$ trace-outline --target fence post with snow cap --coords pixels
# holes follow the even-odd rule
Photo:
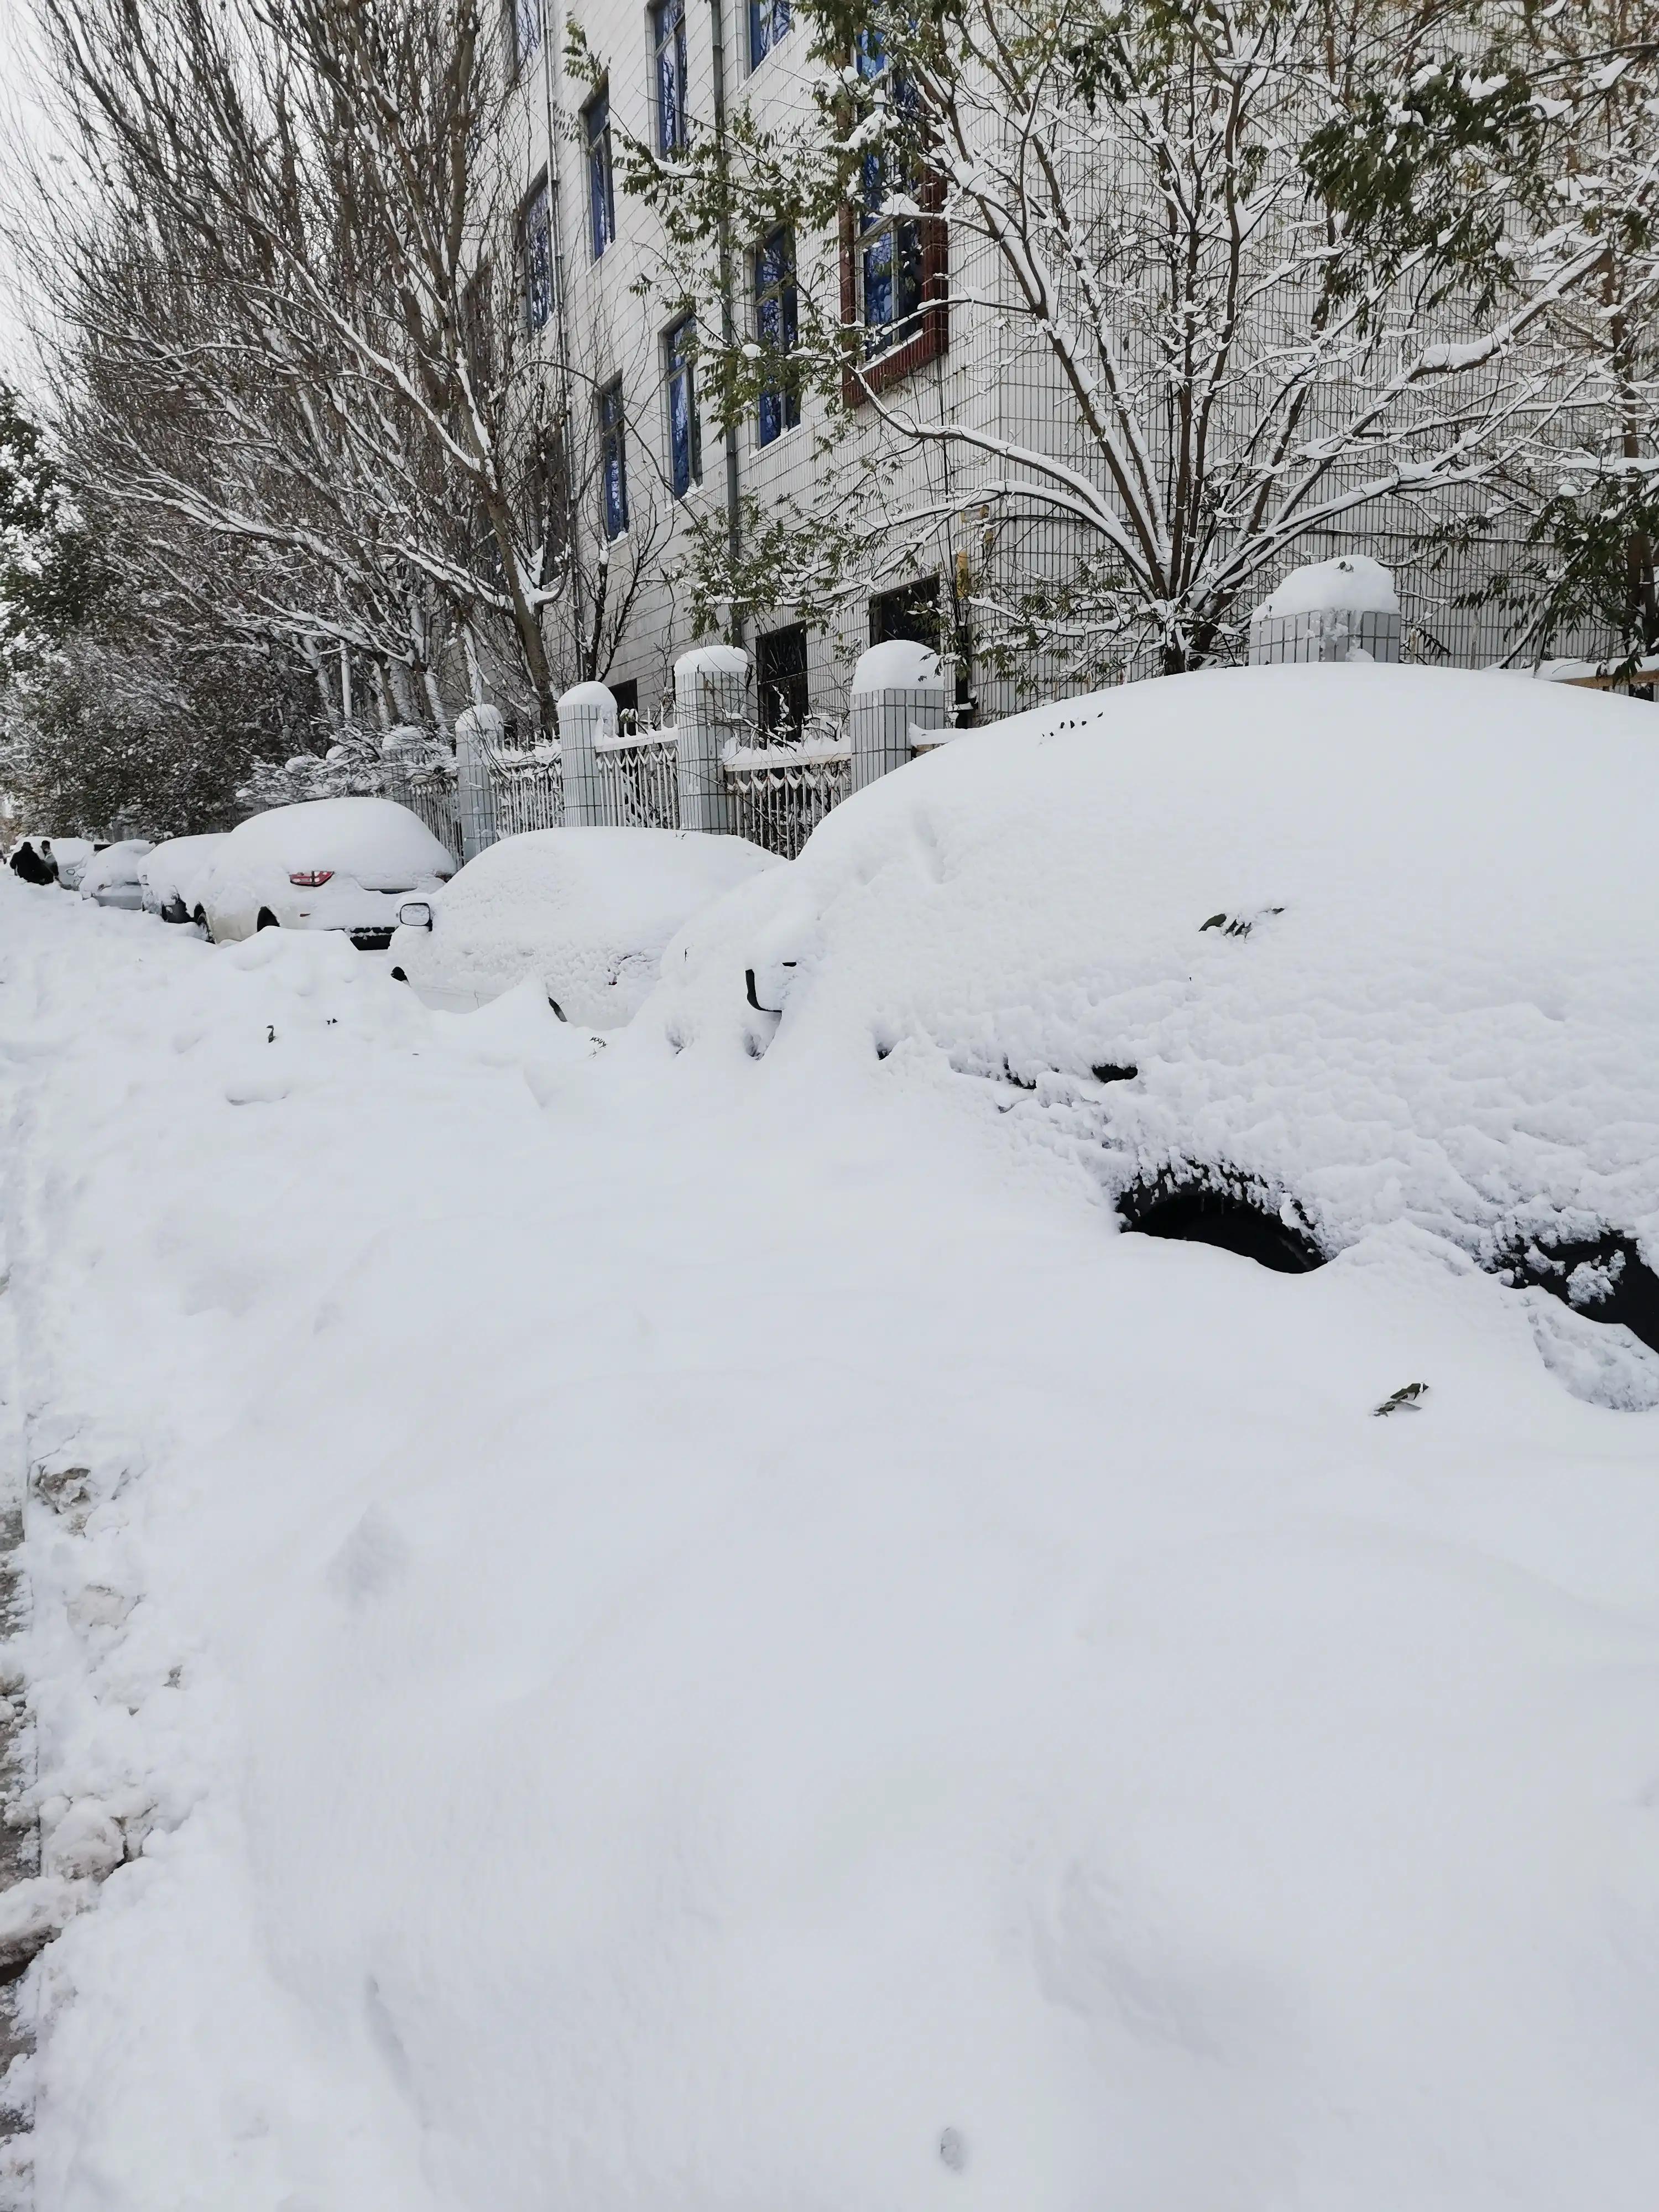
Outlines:
[[[851,789],[859,791],[893,769],[907,764],[912,757],[912,730],[928,732],[946,729],[950,720],[947,682],[937,652],[910,641],[890,641],[868,648],[860,657],[854,672],[849,704],[848,730],[851,749]]]
[[[556,705],[562,769],[563,819],[565,825],[597,825],[607,819],[598,750],[599,740],[617,736],[619,719],[614,696],[604,684],[586,681],[563,692]]]
[[[505,734],[500,711],[489,705],[475,705],[461,712],[455,722],[456,761],[463,861],[467,861],[496,841],[497,830],[485,744],[501,747]]]
[[[1401,658],[1402,628],[1399,603],[1390,571],[1367,556],[1350,553],[1291,570],[1251,614],[1249,658],[1252,664],[1356,661],[1398,662]]]
[[[696,649],[679,657],[675,663],[674,688],[680,828],[688,830],[732,832],[737,828],[737,807],[723,769],[722,755],[727,743],[740,741],[748,727],[749,655],[738,647],[718,646]]]

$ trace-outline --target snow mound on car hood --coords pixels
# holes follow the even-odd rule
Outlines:
[[[604,1028],[629,1019],[655,981],[663,950],[688,917],[731,889],[779,866],[776,857],[741,838],[654,830],[592,827],[532,832],[504,839],[471,861],[437,901],[434,928],[399,930],[392,955],[416,988],[469,990],[489,1000],[534,975],[572,1021]]]
[[[1110,1200],[1161,1175],[1222,1171],[1292,1206],[1327,1256],[1388,1222],[1417,1223],[1490,1265],[1518,1237],[1585,1236],[1599,1224],[1652,1242],[1659,1227],[1659,991],[1653,854],[1659,827],[1659,757],[1648,706],[1516,679],[1406,668],[1316,666],[1241,670],[1150,683],[1039,709],[961,740],[878,784],[830,816],[793,866],[693,924],[656,1001],[672,1044],[859,1061],[876,1081],[979,1079],[986,1098],[1085,1162]]]
[[[308,801],[264,812],[236,826],[210,862],[211,884],[222,898],[234,883],[307,870],[331,870],[371,889],[398,890],[454,868],[453,859],[410,811],[392,801],[369,797],[348,797]]]

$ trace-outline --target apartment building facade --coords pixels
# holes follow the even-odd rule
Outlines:
[[[685,280],[656,212],[623,188],[623,145],[631,139],[671,159],[696,131],[746,103],[764,125],[784,121],[811,100],[806,30],[792,21],[787,0],[505,0],[501,29],[514,88],[507,159],[517,165],[515,240],[524,335],[562,391],[572,443],[562,461],[589,600],[574,622],[605,632],[597,665],[627,717],[647,725],[666,715],[676,657],[696,642],[683,566],[694,528],[740,537],[744,514],[809,501],[822,467],[825,408],[811,393],[766,392],[727,436],[699,389],[695,325],[680,305]],[[910,199],[876,196],[835,235],[732,238],[721,315],[733,337],[787,349],[807,284],[836,297],[843,322],[860,325],[873,385],[918,421],[968,426],[981,436],[983,464],[924,441],[883,463],[894,501],[926,518],[900,544],[890,566],[813,624],[787,605],[721,608],[720,634],[751,654],[760,731],[774,735],[844,711],[853,667],[866,646],[898,636],[936,644],[952,666],[958,718],[986,720],[1071,687],[1042,653],[994,658],[978,650],[974,599],[991,583],[1006,604],[1034,576],[1059,582],[1087,551],[1086,534],[1040,516],[1012,532],[987,495],[999,447],[1052,453],[1086,468],[1070,398],[1037,332],[1003,312],[1008,276],[990,249],[951,240],[966,265],[943,267],[942,233]],[[1463,606],[1468,578],[1402,574],[1409,648],[1425,659],[1480,662],[1503,650],[1498,619]],[[1283,567],[1358,546],[1394,566],[1421,545],[1421,507],[1389,495],[1301,539]],[[839,451],[878,447],[869,410],[854,407],[834,424]],[[573,24],[589,57],[586,70],[570,65]],[[592,604],[594,579],[606,603],[601,623]]]

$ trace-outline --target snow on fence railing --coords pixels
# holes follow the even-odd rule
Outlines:
[[[678,730],[672,726],[636,733],[625,733],[598,740],[593,747],[598,764],[601,821],[618,827],[680,828]]]
[[[795,858],[813,830],[831,809],[851,793],[854,756],[848,738],[830,725],[824,732],[757,745],[727,742],[721,754],[721,769],[735,804],[736,833],[785,858]]]

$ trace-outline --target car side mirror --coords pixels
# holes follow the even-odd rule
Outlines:
[[[433,909],[428,901],[412,901],[402,904],[398,911],[400,926],[430,929],[433,925]]]

